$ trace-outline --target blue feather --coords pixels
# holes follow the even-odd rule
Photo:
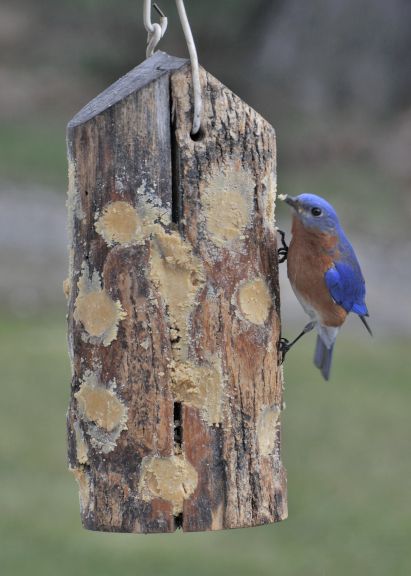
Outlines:
[[[339,233],[338,258],[334,258],[333,265],[325,274],[325,280],[329,291],[334,301],[341,306],[348,312],[353,312],[361,316],[368,316],[368,311],[365,302],[365,283],[357,258],[351,245],[345,236],[344,232],[340,228]]]

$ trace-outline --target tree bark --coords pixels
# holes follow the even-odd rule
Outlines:
[[[278,279],[274,217],[275,191],[275,134],[270,124],[202,69],[204,112],[202,131],[196,140],[191,139],[191,74],[188,62],[157,53],[86,106],[68,125],[69,180],[70,274],[67,285],[69,345],[73,371],[71,400],[68,415],[69,461],[79,485],[83,525],[91,530],[133,532],[171,532],[178,527],[193,531],[252,526],[279,520],[286,516],[286,481],[280,453],[280,415],[282,408],[282,374],[277,351],[280,329]]]

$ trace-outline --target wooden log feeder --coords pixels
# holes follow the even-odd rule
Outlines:
[[[286,478],[281,459],[282,370],[277,349],[280,333],[278,268],[274,214],[276,186],[275,135],[272,126],[211,75],[201,69],[204,113],[201,134],[192,139],[191,68],[189,62],[158,52],[86,105],[68,124],[69,186],[70,274],[67,282],[69,345],[72,368],[71,399],[68,414],[69,463],[79,486],[82,522],[90,530],[142,533],[213,530],[254,526],[279,521],[287,516]]]

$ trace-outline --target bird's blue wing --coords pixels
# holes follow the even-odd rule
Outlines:
[[[361,316],[368,316],[368,311],[365,302],[365,283],[357,261],[350,260],[346,261],[335,261],[333,265],[325,274],[325,281],[328,289],[334,301],[341,306],[348,312],[353,312]]]

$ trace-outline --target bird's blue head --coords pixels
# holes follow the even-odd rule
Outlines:
[[[288,204],[294,208],[297,218],[303,223],[304,227],[326,233],[335,234],[339,229],[339,222],[337,214],[333,207],[322,197],[312,194],[305,193],[295,197],[286,196],[284,200]]]

